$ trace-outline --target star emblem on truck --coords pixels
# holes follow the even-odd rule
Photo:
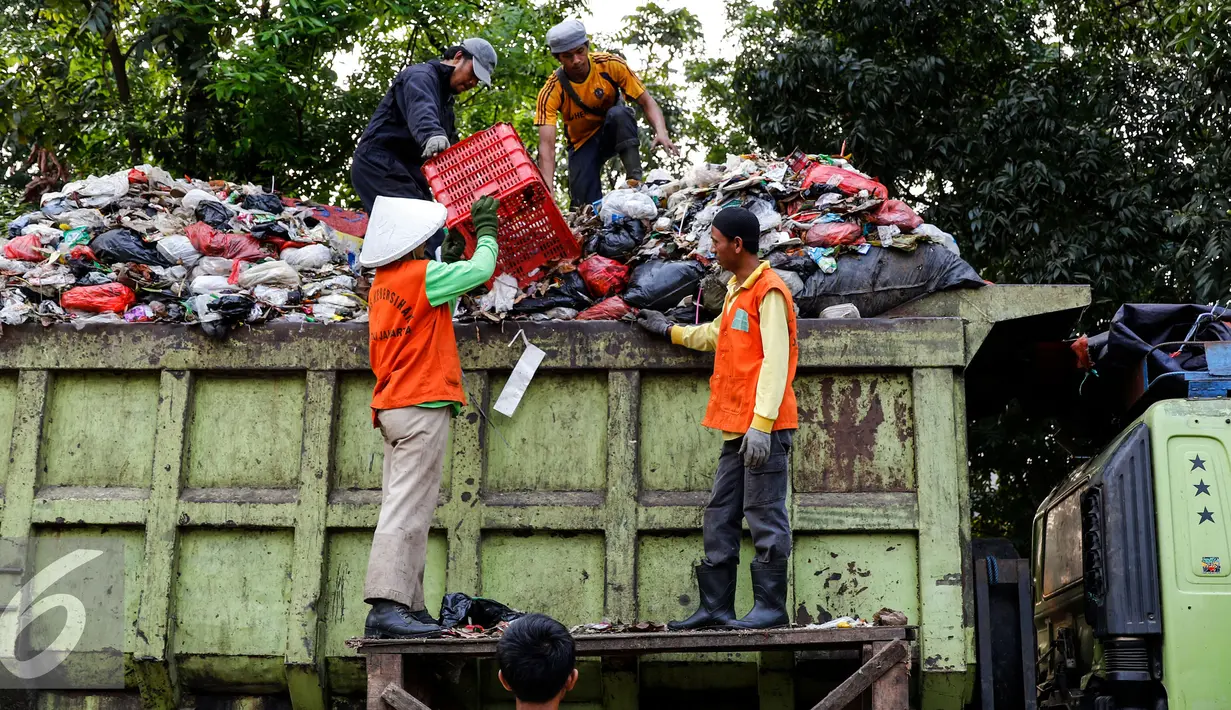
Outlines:
[[[1207,521],[1207,520],[1212,523],[1216,523],[1215,522],[1213,517],[1214,513],[1210,511],[1209,512],[1208,507],[1203,509],[1203,511],[1197,514],[1200,516],[1199,525]]]
[[[1198,469],[1205,470],[1205,461],[1201,459],[1199,455],[1196,455],[1195,458],[1190,460],[1190,462],[1192,465],[1192,470],[1196,470]]]
[[[1207,495],[1211,495],[1209,491],[1209,485],[1205,484],[1202,479],[1198,484],[1193,484],[1197,491],[1195,495],[1199,495],[1203,494]]]

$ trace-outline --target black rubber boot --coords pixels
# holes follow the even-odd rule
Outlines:
[[[736,586],[736,565],[711,566],[706,564],[699,564],[695,568],[699,591],[700,601],[699,609],[690,617],[682,621],[672,621],[668,623],[669,630],[693,630],[707,628],[726,628],[735,620],[734,601]]]
[[[730,624],[731,628],[740,629],[766,629],[782,627],[791,624],[786,609],[786,598],[788,574],[786,560],[767,563],[752,562],[750,566],[754,599],[754,606],[746,616]]]
[[[636,144],[619,151],[619,156],[622,164],[625,169],[627,179],[632,180],[641,181],[643,177],[643,170],[640,157],[640,144]]]
[[[418,612],[411,612],[407,606],[389,600],[378,600],[373,603],[365,624],[365,638],[392,639],[422,638],[442,634],[442,628],[436,623],[425,623],[422,617],[431,620],[430,616],[425,610]]]

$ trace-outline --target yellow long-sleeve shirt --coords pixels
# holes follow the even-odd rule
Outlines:
[[[752,427],[764,432],[771,432],[784,397],[788,374],[790,346],[786,312],[787,303],[780,291],[772,290],[765,295],[759,309],[761,338],[764,356],[758,378]],[[672,343],[696,350],[710,352],[716,350],[722,316],[712,322],[695,326],[673,326],[671,330]],[[762,262],[741,285],[732,275],[724,302],[723,315],[729,310],[736,296],[740,291],[750,288],[769,266],[768,262]],[[730,440],[742,436],[747,432],[724,432],[724,440]]]

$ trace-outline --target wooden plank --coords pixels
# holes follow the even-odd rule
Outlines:
[[[910,653],[909,647],[902,641],[873,643],[874,650],[879,654],[887,651],[893,647],[904,647],[906,650],[903,658],[890,666],[872,685],[871,702],[872,710],[909,710],[909,687]]]
[[[900,640],[888,643],[874,654],[872,658],[818,703],[811,710],[842,710],[887,673],[896,667],[904,664],[910,653],[909,645]],[[900,705],[885,704],[897,700],[897,693],[888,691],[883,694],[883,699],[874,694],[873,705],[874,710],[909,710],[909,706],[904,696]],[[895,675],[893,690],[896,691],[897,679]]]
[[[381,697],[387,704],[395,710],[432,710],[428,706],[419,701],[402,688],[395,684],[386,685]]]
[[[403,656],[396,653],[379,653],[367,656],[367,701],[366,706],[367,710],[387,710],[383,697],[384,691],[391,686],[401,687],[403,680]]]
[[[760,631],[720,631],[594,634],[575,636],[577,656],[638,655],[650,653],[678,652],[776,651],[814,647],[859,645],[866,642],[888,641],[912,638],[912,627],[867,627],[847,629],[813,629],[807,628]],[[384,654],[431,655],[480,658],[494,656],[497,638],[468,639],[439,639],[391,640],[360,639],[355,643],[358,653],[365,655]]]

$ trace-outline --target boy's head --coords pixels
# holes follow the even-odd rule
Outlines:
[[[578,673],[575,667],[575,648],[572,636],[560,622],[541,614],[528,614],[511,623],[497,645],[496,653],[501,683],[520,701],[528,703],[545,703],[562,698],[576,683]]]

